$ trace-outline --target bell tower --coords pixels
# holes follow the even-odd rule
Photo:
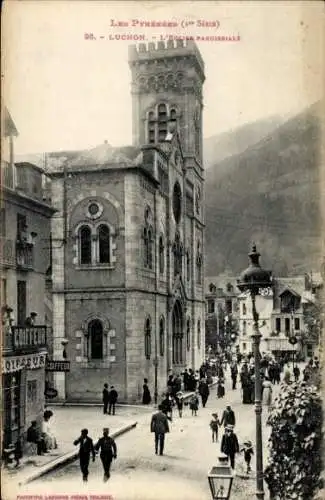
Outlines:
[[[163,42],[135,45],[129,47],[129,62],[132,78],[132,105],[133,145],[138,146],[145,144],[158,143],[165,139],[168,129],[168,123],[176,121],[184,154],[185,167],[191,167],[200,171],[203,169],[202,162],[202,89],[205,78],[204,71],[204,63],[198,48],[193,40],[186,41],[180,40],[174,41],[170,39],[167,43]]]

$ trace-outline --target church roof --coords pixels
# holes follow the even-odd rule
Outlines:
[[[83,168],[92,167],[100,167],[112,165],[116,167],[120,166],[124,168],[127,166],[134,166],[138,164],[139,158],[141,151],[140,149],[131,146],[117,147],[112,146],[106,142],[102,143],[94,148],[80,152],[78,156],[66,160],[66,167],[74,167]]]

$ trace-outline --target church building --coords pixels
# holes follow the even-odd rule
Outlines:
[[[72,401],[101,401],[103,384],[115,385],[121,402],[137,402],[141,400],[143,379],[147,378],[152,397],[156,394],[160,399],[170,373],[180,373],[186,368],[198,369],[205,356],[204,244],[204,172],[202,158],[202,89],[204,81],[204,62],[194,41],[179,42],[141,44],[129,48],[129,62],[132,78],[132,104],[133,146],[115,148],[105,143],[93,149],[55,158],[49,154],[48,165],[51,172],[52,204],[57,210],[52,219],[53,359],[62,359],[62,345],[70,364],[70,373],[55,373],[54,382],[60,400]]]

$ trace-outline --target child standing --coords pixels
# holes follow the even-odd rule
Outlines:
[[[192,417],[193,415],[197,416],[197,412],[199,403],[199,400],[196,392],[191,398],[190,401],[190,408],[192,411]]]
[[[247,475],[250,471],[251,473],[251,468],[250,464],[251,462],[251,458],[254,453],[253,451],[253,447],[251,441],[248,441],[243,443],[243,448],[239,451],[243,451],[244,453],[244,459],[246,463],[247,469]]]
[[[218,379],[217,390],[217,397],[219,398],[223,398],[225,394],[224,383],[224,382],[222,378],[220,378]]]
[[[212,442],[217,442],[218,440],[218,431],[220,424],[219,418],[217,413],[213,413],[212,416],[213,417],[211,421],[210,422],[210,427],[212,431]]]

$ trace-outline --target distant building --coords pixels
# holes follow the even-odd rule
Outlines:
[[[57,210],[52,220],[53,334],[54,358],[61,358],[61,340],[68,339],[67,356],[71,363],[71,371],[66,374],[55,374],[55,383],[61,400],[101,400],[102,384],[107,381],[114,383],[122,401],[139,401],[142,396],[143,377],[148,379],[152,394],[156,386],[159,396],[166,386],[167,375],[172,371],[178,373],[186,367],[198,368],[204,359],[205,333],[204,317],[205,309],[203,280],[204,272],[204,174],[202,160],[202,90],[204,79],[204,63],[194,42],[169,42],[131,47],[129,57],[132,80],[133,120],[133,146],[115,149],[106,142],[93,150],[47,155],[47,166],[52,178],[51,186],[53,203]]]
[[[15,164],[14,151],[14,140],[18,132],[8,110],[3,108],[1,186],[2,193],[0,229],[1,249],[0,263],[1,267],[1,294],[2,346],[3,430],[3,445],[6,447],[17,440],[18,436],[24,433],[31,420],[40,418],[44,406],[45,364],[47,349],[46,305],[44,301],[46,273],[50,265],[50,219],[54,211],[44,196],[42,185],[43,170],[27,162]],[[34,320],[26,321],[32,312],[38,313]]]
[[[312,355],[317,344],[317,335],[313,336],[311,330],[317,326],[312,324],[314,314],[317,321],[315,309],[319,303],[318,292],[323,285],[317,274],[300,276],[284,278],[278,277],[273,277],[273,286],[269,291],[265,290],[265,294],[256,297],[256,308],[259,315],[259,330],[262,335],[260,348],[261,352],[271,352],[275,355],[292,355],[292,351],[302,351],[303,355]],[[239,306],[239,346],[242,353],[252,352],[252,340],[251,336],[254,332],[251,298],[243,293],[238,296]],[[294,346],[288,340],[293,336],[297,337],[298,343]]]
[[[227,346],[232,347],[237,346],[239,308],[238,301],[239,291],[237,287],[237,279],[226,274],[223,275],[205,278],[206,323],[206,345],[223,349]]]

